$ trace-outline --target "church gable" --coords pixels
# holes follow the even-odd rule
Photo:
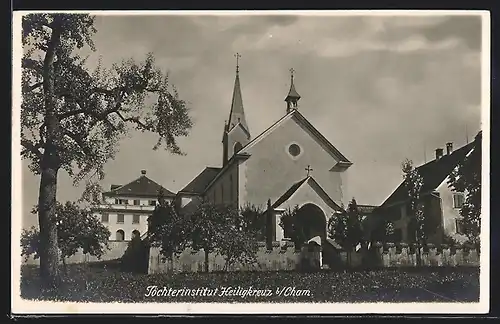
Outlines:
[[[314,178],[310,177],[310,176],[294,184],[281,196],[271,205],[275,209],[281,209],[292,208],[296,205],[301,205],[305,202],[309,203],[313,203],[321,207],[324,211],[328,210],[331,212],[343,211],[342,207],[335,203],[323,189]]]
[[[283,136],[291,139],[306,136],[310,137],[315,143],[317,145],[321,146],[324,152],[328,153],[332,159],[332,168],[341,166],[347,169],[352,163],[336,148],[297,110],[292,110],[292,111],[272,125],[244,147],[239,153],[243,153],[252,154],[254,147],[260,145],[261,142],[266,142],[266,138]],[[292,122],[300,128],[303,134],[298,134],[299,132],[297,128],[292,131],[289,129],[294,127],[290,125]],[[300,151],[300,145],[298,144]],[[283,133],[282,135],[278,133]]]
[[[324,215],[326,221],[334,214],[342,211],[342,208],[334,202],[315,180],[311,177],[308,177],[303,180],[295,184],[282,196],[272,204],[273,208],[278,211],[290,210],[296,207],[300,207],[313,205],[320,208]]]
[[[245,194],[249,202],[257,204],[265,204],[268,199],[275,200],[294,183],[299,181],[309,174],[306,168],[310,167],[312,174],[318,181],[332,199],[339,204],[343,201],[345,171],[352,164],[314,129],[297,110],[293,110],[244,147],[238,154],[248,154],[249,158],[244,162]]]

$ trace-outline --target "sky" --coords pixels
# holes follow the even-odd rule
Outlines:
[[[235,53],[240,53],[240,77],[244,108],[251,133],[254,138],[286,113],[284,100],[289,88],[290,68],[295,69],[295,86],[301,97],[299,110],[323,135],[353,163],[348,176],[349,193],[361,204],[381,204],[401,182],[401,163],[406,157],[418,165],[433,159],[435,149],[453,141],[456,148],[464,145],[480,130],[481,80],[481,18],[476,16],[326,16],[287,15],[255,16],[159,15],[155,16],[97,16],[94,40],[97,50],[89,55],[88,66],[93,69],[100,56],[105,67],[131,57],[141,61],[149,51],[155,55],[157,65],[169,73],[171,82],[190,108],[194,126],[189,137],[179,139],[179,143],[186,156],[176,156],[163,150],[152,151],[157,138],[154,134],[133,132],[121,142],[116,158],[105,165],[106,176],[102,183],[107,190],[111,184],[125,184],[140,176],[140,169],[146,169],[148,177],[174,192],[180,190],[206,166],[220,166],[222,159],[221,137],[224,121],[228,119],[235,74]],[[39,178],[29,172],[27,162],[23,162],[23,227],[37,224],[37,217],[29,213],[38,198]],[[84,185],[74,186],[71,180],[62,170],[59,174],[57,200],[62,201],[79,199]]]

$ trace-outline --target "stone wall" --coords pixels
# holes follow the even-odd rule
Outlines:
[[[109,260],[118,259],[122,257],[127,248],[129,241],[109,241],[108,245],[110,249],[104,253],[100,260],[96,257],[88,254],[84,254],[81,249],[74,255],[66,259],[66,264],[79,263],[91,262],[100,261],[105,261]],[[28,259],[23,258],[23,264],[39,265],[40,259],[34,259],[31,255]]]
[[[265,243],[259,243],[258,251],[256,256],[257,260],[257,264],[251,264],[245,265],[239,264],[235,264],[229,267],[228,271],[272,271],[295,270],[302,265],[301,260],[312,260],[320,254],[314,251],[310,251],[305,248],[300,251],[296,251],[293,243],[286,241],[281,242],[272,242],[272,249],[268,250]],[[204,251],[193,252],[191,249],[187,249],[171,260],[163,260],[158,248],[151,248],[150,251],[148,273],[168,273],[191,272],[204,272]],[[211,253],[209,256],[209,271],[219,271],[223,270],[225,262],[224,257],[217,254]]]
[[[385,244],[375,243],[368,250],[366,247],[351,253],[349,258],[347,251],[338,251],[338,257],[331,260],[338,260],[338,264],[327,264],[331,268],[358,268],[365,267],[374,268],[397,267],[417,267],[417,250],[415,246],[402,243],[397,244],[389,243]],[[282,271],[303,269],[308,265],[314,269],[316,259],[320,254],[316,251],[312,251],[305,247],[297,252],[292,242],[285,241],[283,242],[273,242],[273,250],[268,250],[264,243],[260,243],[257,255],[257,265],[243,265],[237,264],[230,267],[227,271]],[[444,245],[436,246],[430,244],[420,248],[422,266],[441,267],[468,266],[479,266],[479,253],[475,247],[466,245],[456,246],[450,246]],[[163,261],[158,249],[151,247],[149,260],[148,273],[204,272],[204,251],[193,252],[189,248],[172,260]],[[223,256],[214,254],[209,254],[209,271],[222,271],[225,263]],[[322,253],[330,253],[327,248]],[[323,254],[323,260],[328,257]]]
[[[362,249],[358,252],[354,252],[351,256],[351,267],[367,266],[380,267],[411,267],[417,265],[417,249],[415,244],[410,244],[400,243],[396,244],[392,243],[376,243],[369,249]],[[474,246],[465,244],[456,246],[427,244],[425,247],[420,247],[421,265],[425,266],[442,267],[467,266],[479,266],[479,250]],[[341,258],[345,263],[347,259],[347,254],[345,251],[341,253]]]

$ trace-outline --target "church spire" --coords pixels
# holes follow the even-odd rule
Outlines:
[[[239,58],[242,56],[238,53],[235,54],[236,60],[236,76],[234,85],[232,101],[230,115],[226,127],[226,131],[230,131],[233,127],[234,128],[239,122],[243,128],[249,133],[248,124],[247,126],[243,105],[242,95],[241,92],[239,74]]]
[[[298,100],[301,98],[297,91],[296,91],[294,83],[294,75],[295,71],[292,67],[290,70],[291,76],[291,80],[290,89],[288,94],[285,100],[287,103],[287,113],[291,111],[293,109],[297,109],[298,107]]]
[[[236,76],[234,86],[230,115],[224,126],[224,132],[222,141],[223,145],[223,165],[226,165],[233,155],[237,152],[250,141],[251,137],[245,116],[241,92],[239,74],[239,58],[242,56],[238,53],[235,54],[236,60]]]

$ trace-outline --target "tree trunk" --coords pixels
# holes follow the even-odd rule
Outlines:
[[[207,248],[204,249],[205,259],[204,266],[204,270],[207,274],[209,271],[209,252]]]
[[[61,28],[59,19],[56,18],[52,24],[52,33],[45,56],[43,70],[43,84],[45,112],[45,133],[46,137],[44,151],[40,163],[40,170],[41,174],[38,205],[39,209],[40,243],[40,276],[45,285],[52,286],[57,286],[59,272],[58,265],[59,262],[58,253],[56,219],[57,174],[59,169],[59,163],[57,153],[57,141],[60,136],[59,131],[59,121],[56,114],[54,83],[55,75],[54,67],[55,51],[60,44]]]
[[[58,265],[59,261],[57,238],[57,227],[55,218],[56,214],[57,169],[46,167],[42,167],[38,205],[39,211],[38,210],[40,233],[40,247],[39,251],[40,257],[40,276],[44,284],[49,287],[53,287],[57,286],[59,271]]]
[[[63,269],[65,274],[67,274],[67,270],[66,257],[64,256],[62,256]]]
[[[416,231],[416,238],[415,242],[416,246],[416,264],[418,267],[421,266],[422,261],[421,260],[421,256],[420,245],[421,247],[420,241],[420,237],[418,229]]]

